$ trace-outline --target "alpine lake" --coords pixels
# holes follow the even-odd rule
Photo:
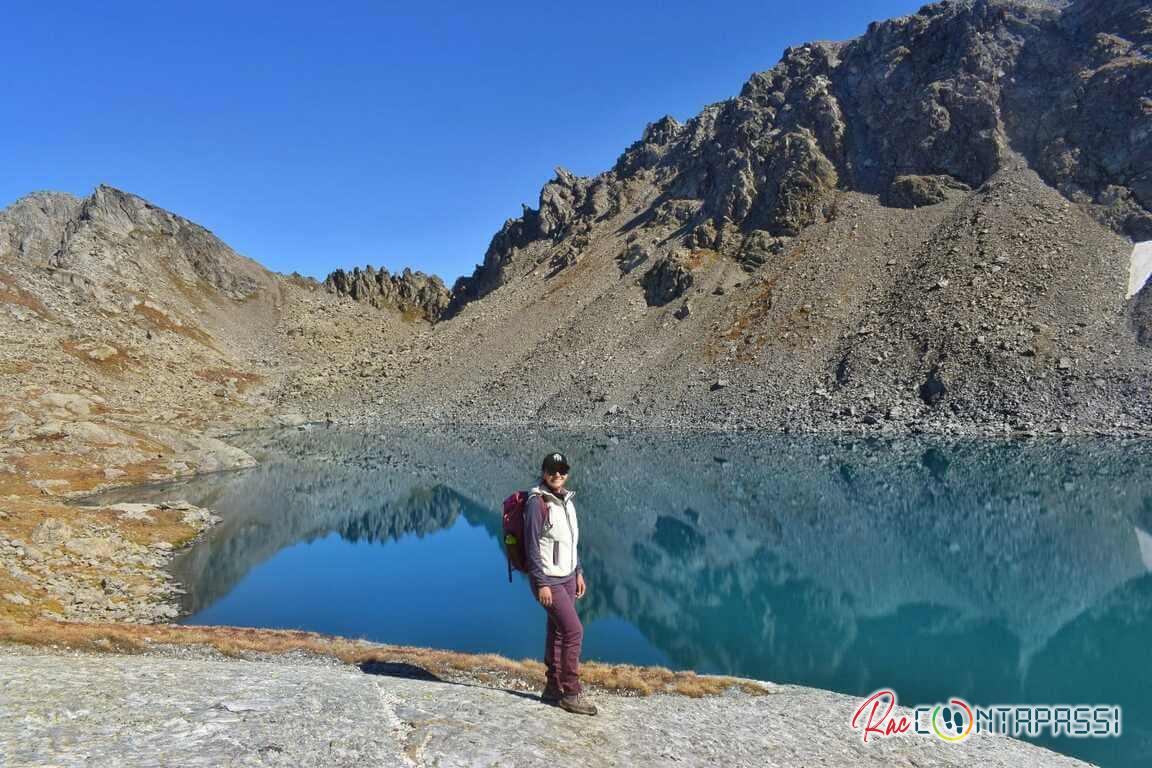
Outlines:
[[[1123,707],[1121,736],[1034,740],[1052,749],[1109,767],[1143,766],[1152,747],[1152,443],[1119,439],[1005,440],[879,439],[746,433],[675,435],[590,432],[390,429],[370,433],[310,426],[296,429],[245,433],[227,438],[261,462],[255,469],[100,494],[101,501],[185,500],[211,509],[224,520],[174,559],[171,569],[185,589],[180,623],[303,629],[391,643],[541,659],[546,618],[519,572],[510,581],[500,539],[502,499],[537,482],[541,456],[560,449],[573,464],[569,482],[580,523],[579,555],[589,592],[577,605],[586,628],[582,659],[654,665],[813,686],[862,696],[892,688],[906,707],[962,698],[970,704],[1105,704]],[[848,722],[813,725],[847,729]]]

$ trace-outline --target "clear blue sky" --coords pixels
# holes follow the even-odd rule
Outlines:
[[[649,122],[667,114],[686,120],[705,105],[735,95],[751,73],[772,67],[788,44],[859,36],[871,20],[912,13],[923,3],[910,0],[785,0],[718,4],[695,2],[419,2],[133,2],[16,3],[5,9],[0,30],[0,67],[5,107],[0,125],[0,207],[39,188],[86,194],[98,183],[112,184],[203,224],[242,253],[278,271],[322,276],[337,267],[369,263],[395,270],[407,265],[453,280],[481,261],[490,237],[525,202],[535,206],[539,189],[559,164],[585,176],[606,170]]]

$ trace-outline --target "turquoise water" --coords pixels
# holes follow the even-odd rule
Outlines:
[[[584,659],[659,665],[804,684],[855,694],[891,687],[908,706],[960,697],[974,704],[1117,704],[1124,707],[1123,736],[1113,739],[1059,739],[1046,746],[1109,766],[1141,766],[1152,749],[1152,575],[1152,448],[1141,442],[884,441],[770,436],[629,437],[587,433],[393,432],[371,435],[317,429],[234,438],[262,461],[259,468],[147,490],[153,498],[181,498],[212,508],[225,519],[198,544],[177,557],[172,569],[186,586],[184,623],[298,628],[398,643],[539,658],[543,651],[544,615],[518,573],[510,585],[499,542],[500,500],[531,481],[540,456],[556,448],[571,456],[588,596],[579,606],[586,628]],[[140,500],[139,489],[119,493]]]
[[[517,576],[512,585],[492,577],[492,533],[461,518],[446,528],[428,535],[406,534],[391,542],[351,541],[334,532],[317,539],[292,544],[256,566],[228,593],[200,610],[182,623],[309,629],[347,636],[377,639],[396,644],[438,647],[464,651],[491,651],[517,658],[538,656],[543,646],[541,611]],[[647,664],[668,664],[667,657],[651,645],[631,623],[609,615],[592,621],[586,628],[586,657]]]

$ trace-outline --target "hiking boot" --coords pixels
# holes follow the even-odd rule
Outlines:
[[[593,715],[597,714],[597,709],[587,698],[583,693],[563,696],[559,699],[558,705],[562,708],[569,712],[588,715]]]
[[[557,705],[559,702],[562,696],[561,692],[559,688],[546,685],[540,696],[542,703],[553,705]]]

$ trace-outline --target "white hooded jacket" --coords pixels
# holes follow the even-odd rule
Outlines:
[[[562,500],[544,485],[537,485],[529,491],[529,499],[525,506],[526,549],[534,567],[547,579],[561,579],[569,577],[579,566],[577,550],[579,538],[579,526],[573,502],[574,491],[568,490]],[[534,525],[533,515],[535,508],[541,501],[548,506],[548,526]],[[538,535],[533,546],[532,533],[538,529]]]

